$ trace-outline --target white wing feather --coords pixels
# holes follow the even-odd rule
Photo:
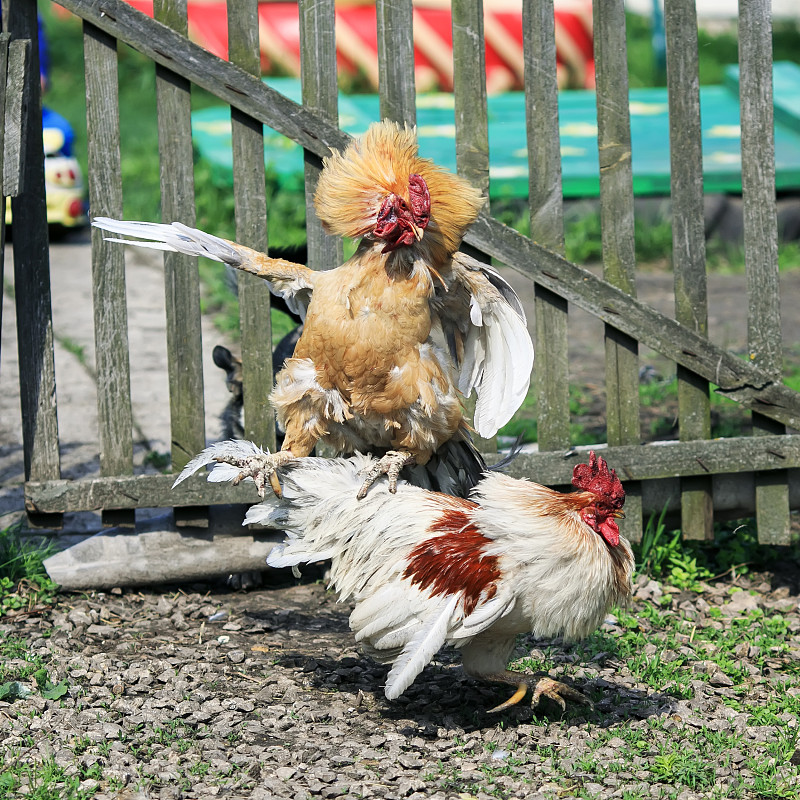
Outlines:
[[[393,701],[405,691],[443,645],[447,638],[452,619],[459,597],[453,596],[442,602],[438,610],[403,649],[389,673],[385,691],[386,698]]]
[[[206,448],[188,462],[173,484],[172,489],[202,467],[215,462],[220,458],[228,457],[235,458],[245,458],[256,455],[265,455],[269,453],[252,442],[243,440],[229,440],[216,443]],[[210,482],[218,482],[233,479],[238,476],[240,470],[230,464],[218,464],[206,479]]]

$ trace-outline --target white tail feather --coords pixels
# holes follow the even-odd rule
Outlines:
[[[446,640],[452,616],[459,599],[458,594],[442,602],[439,610],[405,647],[390,671],[385,689],[385,696],[390,700],[396,699],[405,691],[443,645]]]

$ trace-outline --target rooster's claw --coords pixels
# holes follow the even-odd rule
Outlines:
[[[391,493],[396,493],[398,476],[403,467],[414,462],[414,455],[408,452],[396,451],[388,451],[382,458],[377,461],[367,470],[363,472],[364,481],[357,495],[357,499],[363,499],[374,482],[384,473],[388,478],[388,488]]]

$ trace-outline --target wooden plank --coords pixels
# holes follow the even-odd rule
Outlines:
[[[8,30],[15,40],[28,40],[31,44],[30,68],[24,74],[24,90],[27,100],[23,108],[26,115],[24,140],[19,144],[24,157],[21,164],[21,185],[25,191],[11,200],[16,235],[13,242],[19,362],[21,366],[20,389],[25,480],[50,480],[60,478],[60,467],[49,264],[47,219],[43,162],[40,85],[38,65],[38,33],[36,4],[15,0],[7,6]],[[29,524],[49,527],[60,524],[60,518],[29,516]]]
[[[800,429],[800,394],[774,379],[765,371],[706,339],[602,280],[587,270],[540,246],[494,219],[482,215],[476,221],[465,238],[472,244],[597,317],[622,331],[650,348],[716,384],[718,393],[766,416]]]
[[[301,80],[304,109],[314,114],[316,118],[338,128],[338,96],[334,0],[299,0],[301,44]],[[304,170],[308,264],[313,269],[322,270],[333,269],[343,262],[343,243],[340,237],[327,234],[316,212],[314,200],[322,164],[317,154],[309,149],[304,149]],[[336,455],[336,450],[326,443],[320,441],[315,448],[316,455],[330,457]]]
[[[561,254],[564,250],[564,237],[554,13],[553,0],[524,0],[522,14],[525,73],[525,91],[529,177],[530,237],[541,245]],[[540,450],[564,450],[570,443],[568,328],[568,303],[537,282],[534,286],[536,360],[534,370],[537,405],[538,446]]]
[[[456,161],[458,174],[480,190],[488,199],[489,187],[488,115],[485,69],[485,48],[483,28],[483,3],[469,0],[453,0],[452,10],[453,76],[455,117]],[[474,444],[482,452],[493,452],[497,450],[496,439],[485,439],[473,433]],[[480,261],[487,262],[489,258],[482,251],[462,246],[462,248]],[[465,403],[468,416],[474,415],[475,399],[474,395]],[[486,215],[489,200],[480,214]]]
[[[104,240],[101,230],[92,227],[92,270],[95,354],[98,394],[97,399],[101,476],[133,474],[133,420],[130,389],[130,372],[124,251]],[[117,52],[116,40],[89,23],[84,23],[84,32],[88,161],[89,175],[89,201],[93,214],[122,219],[123,213],[121,170]],[[134,514],[103,511],[103,524],[135,526]]]
[[[669,108],[672,212],[673,226],[673,270],[674,274],[676,319],[702,336],[708,336],[708,326],[703,189],[702,140],[699,93],[697,20],[694,0],[667,0],[665,7]],[[678,365],[679,436],[682,441],[711,438],[709,382]],[[714,536],[711,476],[686,478],[681,484],[682,536],[688,539],[712,540]]]
[[[29,65],[31,54],[30,40],[18,39],[7,43],[7,68],[1,85],[4,90],[3,128],[4,126],[3,151],[2,192],[6,196],[16,196],[24,190],[23,181],[24,172],[22,165],[25,155],[27,116],[24,112],[27,102],[28,85],[25,78]]]
[[[593,0],[594,28],[594,48],[597,91],[598,147],[600,170],[600,199],[604,279],[631,296],[635,296],[634,210],[624,2],[620,0]],[[634,444],[640,441],[638,345],[636,339],[608,323],[605,328],[607,434],[610,445]],[[623,531],[633,542],[641,539],[642,521],[640,487],[630,484]]]
[[[336,60],[335,21],[334,0],[302,0],[299,4],[302,60],[301,65],[302,96],[304,109],[326,124],[338,127],[338,94]],[[304,151],[308,259],[308,265],[314,269],[331,269],[340,265],[344,257],[341,237],[328,235],[324,230],[314,207],[313,200],[321,168],[321,163],[318,152],[309,148]],[[343,148],[350,137],[345,134],[339,147]]]
[[[199,271],[196,259],[179,253],[164,253],[167,331],[168,371],[170,394],[171,440],[171,457],[173,469],[179,470],[205,446],[205,440]],[[186,79],[164,66],[156,65],[156,77],[162,209],[163,222],[179,221],[190,226],[195,224],[193,157],[191,134],[190,84]],[[187,0],[155,0],[154,16],[184,36],[188,33]],[[207,526],[207,514],[202,508],[195,512],[176,514],[176,523],[188,525]]]
[[[706,474],[732,475],[755,470],[771,472],[800,467],[800,435],[760,436],[697,442],[662,442],[646,445],[610,447],[599,445],[591,448],[608,460],[627,488],[630,482]],[[106,477],[69,481],[28,482],[25,488],[26,508],[32,511],[96,510],[102,508],[123,508],[210,504],[253,503],[259,499],[253,482],[247,481],[235,487],[228,483],[207,483],[203,475],[194,476],[172,489],[176,475],[158,475]],[[567,453],[555,452],[521,453],[503,471],[515,477],[536,476],[536,481],[549,485],[569,485],[574,465],[588,461],[588,448],[575,448]],[[502,456],[487,453],[487,461],[492,463]]]
[[[239,66],[219,58],[186,38],[168,26],[141,13],[122,0],[95,0],[89,5],[83,0],[65,0],[61,5],[104,30],[114,37],[132,46],[158,64],[169,68],[172,72],[213,93],[227,104],[245,112],[314,153],[321,158],[330,154],[331,150],[344,148],[350,137],[338,129],[337,125],[319,119],[309,110],[291,101]]]
[[[4,88],[0,95],[0,120],[4,124],[0,125],[0,184],[2,183],[2,177],[4,173],[4,142],[5,122],[6,90],[6,82],[8,62],[8,52],[10,37],[9,33],[0,33],[0,86]],[[4,269],[5,265],[5,250],[6,230],[5,219],[6,197],[0,185],[0,205],[3,215],[3,219],[0,223],[0,291],[4,291],[5,283]],[[2,329],[2,298],[0,294],[0,332]],[[2,352],[0,348],[0,364],[2,364]]]
[[[274,451],[276,447],[274,411],[267,400],[273,385],[271,346],[272,341],[269,288],[265,282],[252,275],[238,270],[237,276],[240,319],[244,418],[244,437]],[[268,244],[263,132],[262,124],[245,112],[231,107],[233,169],[237,242],[267,253]],[[257,0],[247,2],[231,3],[228,8],[228,47],[230,60],[255,76],[260,76],[260,56]]]
[[[740,0],[739,37],[743,218],[749,313],[748,318],[749,358],[776,380],[780,380],[782,372],[782,348],[780,318],[780,294],[777,253],[777,214],[775,198],[775,166],[772,73],[771,6],[769,0]],[[759,542],[773,544],[788,544],[790,540],[788,486],[785,474],[756,475],[756,505]],[[785,426],[754,412],[752,419],[755,437],[785,432]]]
[[[381,119],[390,119],[401,123],[416,124],[416,100],[413,31],[413,9],[412,0],[376,0],[380,110]]]

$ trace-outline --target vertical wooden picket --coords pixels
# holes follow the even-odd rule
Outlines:
[[[92,228],[92,269],[96,371],[97,377],[101,475],[129,475],[133,473],[133,419],[131,396],[124,248],[106,242],[102,230]],[[121,171],[117,52],[116,40],[90,23],[84,23],[84,44],[86,95],[88,164],[92,179],[89,186],[92,215],[122,218],[123,206]],[[104,525],[135,526],[135,512],[131,510],[103,510]]]
[[[300,0],[301,72],[303,102],[306,107],[331,124],[338,125],[338,96],[335,31],[335,10],[333,0]],[[306,204],[306,220],[308,251],[308,265],[314,269],[331,269],[341,264],[343,257],[343,247],[341,238],[326,234],[316,214],[313,201],[321,167],[320,159],[306,150],[304,157]]]
[[[15,229],[26,233],[14,237],[13,246],[19,364],[25,366],[25,378],[20,383],[25,480],[52,480],[60,478],[60,465],[50,277],[49,271],[48,234],[42,141],[41,98],[38,59],[38,35],[36,5],[25,0],[11,0],[8,6],[8,30],[12,37],[11,48],[23,40],[30,42],[29,68],[23,74],[22,94],[27,98],[22,107],[23,119],[20,149],[22,156],[19,177],[19,194],[12,197],[11,206]],[[29,524],[51,527],[61,525],[61,514],[28,514]]]
[[[529,168],[529,205],[531,238],[546,247],[562,254],[564,250],[564,234],[556,61],[554,0],[524,0],[523,15],[527,141]],[[568,336],[568,302],[539,284],[534,284],[536,337],[535,342],[537,348],[534,375],[537,399],[538,446],[540,450],[566,450],[570,445]]]
[[[178,253],[164,253],[164,264],[166,295],[168,370],[169,375],[172,451],[172,468],[176,473],[205,446],[205,437],[199,275],[197,259]],[[161,180],[162,214],[164,222],[179,221],[192,227],[195,223],[194,184],[191,130],[190,83],[164,66],[156,65],[156,82]],[[186,35],[188,26],[186,0],[155,0],[154,9],[155,18]],[[202,509],[175,509],[176,522],[186,525],[207,525],[207,514]]]
[[[635,259],[631,137],[628,95],[625,10],[623,0],[594,0],[594,45],[597,91],[598,139],[600,174],[602,239],[605,281],[635,297]],[[639,444],[640,439],[638,360],[638,342],[606,323],[606,386],[607,432],[609,445]],[[625,483],[627,496],[624,533],[636,542],[641,536],[642,520],[640,483],[629,480]]]
[[[489,191],[488,115],[485,70],[485,47],[483,25],[483,1],[453,0],[452,10],[453,68],[457,172],[488,197]],[[482,452],[493,452],[497,450],[496,440],[490,440],[474,435],[475,446]],[[487,256],[470,248],[464,247],[480,260],[489,261]],[[467,404],[469,414],[474,413],[474,399]],[[488,211],[485,206],[481,213]]]
[[[271,335],[270,294],[267,282],[239,270],[237,274],[240,323],[243,385],[248,389],[243,395],[244,417],[244,438],[258,443],[271,450],[275,450],[275,426],[273,410],[267,400],[273,385]],[[263,129],[261,122],[235,108],[231,108],[233,169],[237,242],[266,253],[268,245]],[[228,5],[228,36],[229,60],[255,75],[260,75],[260,56],[257,0],[232,3]]]
[[[780,316],[780,291],[777,254],[777,213],[775,199],[775,162],[773,118],[771,5],[769,0],[739,0],[739,40],[742,182],[744,222],[745,260],[749,304],[748,325],[749,357],[777,381],[782,379],[782,359]],[[789,544],[790,528],[787,473],[784,469],[756,473],[756,513],[759,542],[773,544]],[[752,418],[754,435],[780,434],[786,431],[785,426],[754,412]]]
[[[413,8],[411,0],[378,0],[376,5],[377,19],[380,108],[381,118],[414,125],[416,121],[413,28]]]
[[[665,7],[670,133],[672,218],[673,222],[673,263],[676,319],[687,327],[704,336],[708,333],[707,291],[706,285],[702,145],[698,69],[698,39],[695,3],[691,0],[667,0]],[[711,438],[709,388],[708,381],[677,365],[680,441]],[[681,478],[681,527],[683,538],[707,540],[714,538],[711,476],[693,476]]]

